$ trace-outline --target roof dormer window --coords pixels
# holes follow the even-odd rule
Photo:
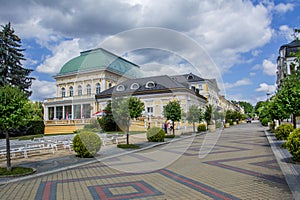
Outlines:
[[[137,83],[133,83],[130,88],[130,89],[135,90],[139,88],[139,84]]]
[[[191,74],[190,73],[187,77],[187,80],[193,80],[194,78],[195,77]]]
[[[155,86],[155,85],[154,81],[148,81],[146,84],[146,88],[154,88]]]
[[[125,90],[125,86],[121,84],[117,86],[116,90],[120,92]]]

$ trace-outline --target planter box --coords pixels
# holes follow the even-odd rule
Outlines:
[[[236,124],[237,126],[237,122],[233,122],[234,127]]]
[[[230,126],[230,124],[229,123],[225,123],[224,126],[225,128],[229,128]]]
[[[209,132],[214,132],[216,130],[216,126],[214,125],[208,125],[208,128]]]

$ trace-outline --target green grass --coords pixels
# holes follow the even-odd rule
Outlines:
[[[111,134],[127,134],[125,132],[119,131],[114,131],[112,132],[106,132],[104,133]],[[130,131],[129,133],[130,135],[139,134],[145,133],[145,131]]]
[[[118,144],[117,147],[119,148],[132,149],[136,149],[141,148],[137,145],[133,144]]]
[[[37,135],[27,135],[14,137],[10,137],[11,140],[18,140],[16,139],[23,140],[31,140],[35,138],[40,138],[44,136],[44,134],[39,134]]]
[[[2,167],[0,169],[0,177],[3,176],[11,176],[24,175],[29,174],[33,172],[33,169],[32,168],[18,167],[12,167],[12,170],[11,171],[7,171],[7,169]]]

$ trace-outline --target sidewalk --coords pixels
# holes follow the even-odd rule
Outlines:
[[[289,153],[287,149],[281,148],[281,146],[284,142],[276,139],[275,135],[266,130],[265,129],[265,133],[271,146],[272,150],[281,169],[283,173],[291,191],[292,191],[293,195],[296,200],[300,200],[300,164],[295,164],[291,162],[292,155]]]

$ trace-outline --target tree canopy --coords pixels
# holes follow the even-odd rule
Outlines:
[[[12,28],[10,23],[3,26],[2,24],[2,29],[0,32],[0,86],[4,86],[4,85],[8,84],[19,87],[19,89],[29,96],[31,95],[31,91],[29,89],[32,83],[33,77],[29,77],[30,73],[34,70],[30,69],[23,68],[21,61],[25,60],[23,53],[21,53],[25,50],[21,48],[21,40],[15,33],[14,29]]]
[[[181,107],[178,101],[174,100],[175,101],[170,101],[166,106],[164,110],[165,116],[167,119],[172,121],[173,131],[173,135],[175,134],[175,130],[174,123],[175,121],[179,121],[181,118]]]
[[[187,118],[188,122],[193,124],[193,130],[195,133],[195,123],[198,122],[202,121],[203,117],[203,113],[200,107],[199,109],[198,106],[193,104],[189,108],[189,110],[187,114]]]
[[[136,118],[142,115],[142,111],[144,110],[144,104],[139,98],[135,97],[131,97],[127,98],[116,98],[112,99],[112,111],[115,121],[120,128],[126,132],[127,136],[127,144],[129,144],[129,133],[130,119],[132,118]]]
[[[7,170],[11,170],[10,152],[10,148],[9,135],[8,130],[11,128],[17,128],[22,125],[25,125],[27,121],[25,120],[29,118],[29,116],[30,108],[28,102],[27,96],[18,88],[17,87],[13,87],[10,85],[3,85],[5,86],[0,86],[0,127],[4,132],[6,136],[7,164]]]

